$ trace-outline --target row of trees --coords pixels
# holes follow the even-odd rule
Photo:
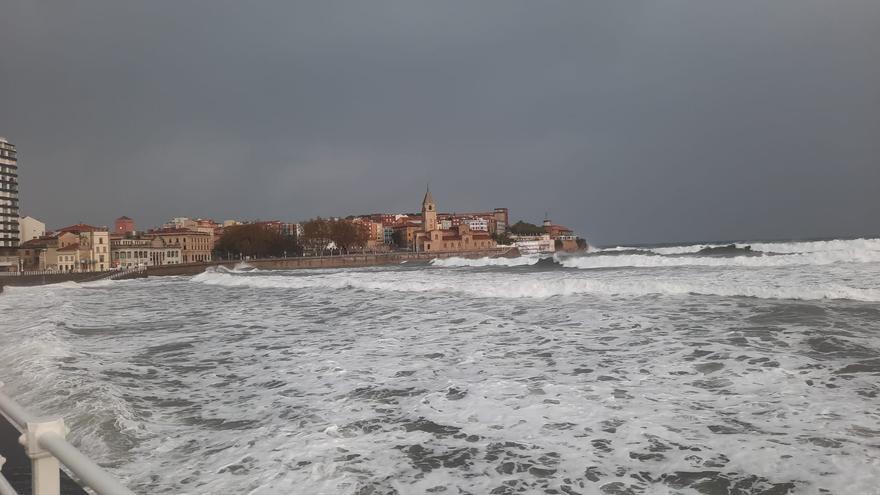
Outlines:
[[[295,236],[285,236],[278,231],[265,225],[255,224],[246,224],[227,227],[215,246],[215,251],[220,258],[236,258],[240,256],[251,257],[271,257],[294,256],[302,254],[302,250],[298,244]]]
[[[345,253],[364,248],[369,240],[369,227],[365,224],[346,219],[326,219],[319,217],[303,223],[302,230],[301,243],[306,250],[313,252],[321,252],[325,250],[335,248]]]

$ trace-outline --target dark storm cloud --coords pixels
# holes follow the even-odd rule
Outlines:
[[[430,181],[441,209],[462,211],[508,205],[514,218],[540,220],[545,212],[597,242],[643,242],[694,239],[767,238],[878,234],[880,207],[880,2],[851,0],[637,1],[621,2],[413,2],[336,1],[259,3],[221,2],[5,2],[0,17],[0,92],[3,96],[0,132],[20,147],[22,209],[55,227],[80,220],[104,224],[125,213],[145,227],[175,215],[300,220],[311,216],[417,209],[425,182]]]

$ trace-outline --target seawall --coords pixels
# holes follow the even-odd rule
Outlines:
[[[332,268],[360,267],[399,264],[410,261],[425,262],[437,258],[460,257],[473,258],[507,256],[512,252],[511,248],[496,248],[486,250],[452,253],[424,253],[398,252],[375,254],[356,254],[315,257],[280,258],[248,260],[248,264],[262,270],[285,269]],[[107,278],[114,272],[46,274],[0,277],[0,293],[4,286],[32,286],[66,282],[88,282]],[[231,269],[240,261],[213,261],[211,262],[155,266],[147,267],[144,272],[139,272],[136,276],[187,276],[201,273],[210,266],[223,266]]]
[[[266,270],[281,269],[336,268],[374,266],[397,264],[412,261],[427,261],[437,258],[459,257],[476,258],[484,257],[501,256],[508,252],[510,248],[497,248],[484,250],[459,253],[423,253],[399,252],[376,254],[356,254],[316,257],[302,257],[247,260],[246,263],[256,268]],[[196,275],[211,266],[223,266],[231,269],[241,261],[215,261],[215,262],[158,266],[148,267],[146,271],[148,276]]]

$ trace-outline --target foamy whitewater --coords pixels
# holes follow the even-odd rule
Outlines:
[[[280,271],[215,269],[196,276],[8,289],[0,297],[0,377],[9,392],[35,414],[63,414],[71,428],[72,441],[139,493],[468,494],[546,493],[553,494],[877,494],[880,488],[880,239],[740,244],[725,250],[719,245],[608,248],[585,255],[471,260],[461,258],[360,269]]]

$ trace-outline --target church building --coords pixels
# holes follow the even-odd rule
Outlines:
[[[438,223],[436,205],[429,189],[427,189],[422,205],[422,230],[416,233],[416,247],[418,252],[456,252],[475,251],[496,248],[496,243],[488,233],[472,231],[467,223],[462,223],[455,228],[446,230],[442,229]]]

